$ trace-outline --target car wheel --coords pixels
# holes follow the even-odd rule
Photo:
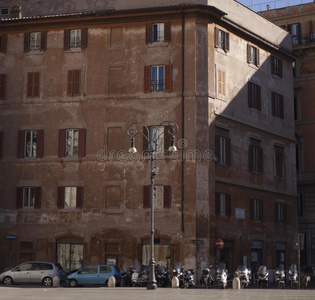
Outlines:
[[[76,287],[77,285],[77,281],[75,279],[71,279],[69,282],[70,287]]]
[[[108,287],[108,280],[106,280],[105,285],[105,287]]]
[[[48,277],[46,277],[43,279],[43,283],[45,287],[46,286],[49,287],[53,285],[53,281],[52,278]]]
[[[3,280],[3,283],[6,285],[12,285],[13,283],[13,282],[12,278],[7,276],[7,278],[6,276]]]

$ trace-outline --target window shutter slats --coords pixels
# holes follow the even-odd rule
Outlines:
[[[25,32],[24,35],[24,52],[28,52],[30,49],[30,34],[29,32]]]
[[[250,218],[253,219],[254,219],[254,214],[255,216],[254,209],[254,203],[255,199],[250,199]]]
[[[67,96],[72,96],[73,94],[73,70],[68,70],[67,77]]]
[[[231,140],[230,138],[226,138],[226,163],[227,165],[231,165]]]
[[[85,155],[85,146],[86,130],[84,129],[79,129],[79,133],[78,148],[78,157],[84,157]]]
[[[168,22],[164,23],[164,41],[167,42],[171,42],[171,22]]]
[[[229,51],[230,49],[229,38],[229,34],[227,31],[225,34],[225,51]]]
[[[1,53],[6,53],[7,51],[7,34],[2,34],[1,37],[1,50],[0,48]]]
[[[247,62],[250,63],[252,62],[251,53],[251,45],[249,44],[247,44]]]
[[[280,118],[283,119],[284,119],[284,99],[282,95],[280,95]]]
[[[41,49],[42,51],[46,51],[47,49],[47,31],[42,31],[41,34]]]
[[[81,30],[81,48],[86,48],[87,46],[88,33],[88,29],[86,28],[82,29]]]
[[[150,186],[143,186],[143,208],[150,208]]]
[[[260,51],[257,47],[256,50],[257,61],[256,65],[259,66],[260,66]]]
[[[153,24],[149,23],[147,24],[146,25],[146,44],[148,44],[152,43],[152,25]]]
[[[64,32],[64,48],[65,50],[69,50],[70,48],[70,31],[69,29],[65,29]]]
[[[261,86],[257,86],[257,108],[260,112],[261,110]]]
[[[215,47],[218,48],[219,46],[219,29],[217,28],[215,28]]]
[[[276,112],[276,103],[275,98],[276,96],[274,92],[272,92],[272,98],[271,96],[272,100],[272,116],[275,116]]]
[[[64,196],[65,188],[63,187],[58,187],[58,191],[57,206],[58,209],[64,208]]]
[[[250,82],[248,82],[248,105],[249,107],[253,107],[252,96],[252,85],[254,85]]]
[[[16,207],[18,209],[23,208],[23,187],[17,187],[17,192]]]
[[[39,158],[43,158],[44,152],[44,130],[37,130],[37,146],[36,144],[37,148],[36,157]]]
[[[4,158],[3,157],[3,131],[0,131],[0,159]]]
[[[40,74],[41,73],[37,72],[33,74],[34,76],[34,80],[33,87],[34,85],[33,96],[35,97],[39,97],[40,91]]]
[[[40,187],[36,187],[35,190],[35,199],[34,208],[41,208],[41,204],[42,188]]]
[[[171,208],[171,186],[164,186],[164,208]]]
[[[6,87],[7,75],[5,74],[0,74],[0,100],[5,100],[6,92]]]
[[[80,84],[81,74],[81,70],[73,70],[73,79],[72,83],[73,81],[72,88],[72,96],[79,96],[80,94]]]
[[[65,151],[66,135],[66,129],[60,129],[59,132],[59,143],[58,147],[59,145],[58,152],[58,157],[65,157]]]
[[[33,73],[28,73],[27,76],[27,97],[32,97],[33,95]]]
[[[259,200],[259,214],[260,212],[259,219],[262,220],[263,220],[264,216],[263,207],[263,201],[261,200]]]
[[[84,187],[77,187],[76,202],[76,208],[83,208],[83,199],[84,191]]]
[[[151,90],[151,66],[145,66],[144,69],[144,91],[145,93],[149,93]]]
[[[24,158],[25,141],[25,131],[19,131],[18,134],[18,150],[17,157],[20,158]]]
[[[215,195],[215,209],[216,215],[220,215],[220,193],[216,192]]]
[[[172,84],[171,76],[172,72],[172,67],[169,63],[168,65],[165,65],[165,80],[164,91],[167,92],[171,92]]]
[[[230,194],[226,194],[226,216],[229,217],[231,216],[231,196]]]
[[[252,171],[253,171],[253,145],[249,145],[249,170]]]

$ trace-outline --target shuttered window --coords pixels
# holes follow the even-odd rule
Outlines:
[[[217,191],[215,195],[216,199],[216,215],[221,216],[231,217],[231,197],[229,194],[223,193],[218,193]]]
[[[158,66],[145,66],[144,69],[144,91],[145,93],[156,92],[171,92],[172,88],[172,66],[170,65],[162,65]]]
[[[32,51],[39,51],[39,50],[43,51],[47,50],[47,32],[45,31],[41,31],[43,32],[25,32],[24,35],[24,50],[25,52]]]
[[[227,52],[230,50],[229,33],[218,28],[216,28],[215,31],[215,47],[218,48],[219,48]]]
[[[86,130],[82,128],[80,129],[60,129],[59,132],[59,140],[58,157],[84,157],[85,155],[85,138]]]
[[[261,109],[261,87],[258,85],[251,82],[248,82],[248,105],[250,108],[254,108],[260,111]]]
[[[261,141],[253,138],[250,139],[249,152],[249,169],[251,172],[260,173],[263,171],[263,150],[261,146]]]
[[[80,91],[81,75],[81,70],[68,70],[67,77],[67,96],[78,96],[82,93]]]
[[[42,188],[40,187],[18,187],[17,190],[17,196],[16,207],[17,209],[24,208],[40,208],[41,206],[41,200]]]
[[[157,185],[154,188],[153,195],[154,207],[157,208],[171,208],[171,186],[167,186]],[[150,208],[150,192],[151,186],[144,186],[143,189],[143,207],[146,208]]]
[[[255,199],[250,199],[251,213],[251,219],[258,220],[262,220],[263,218],[263,201],[259,199],[253,198]]]
[[[69,209],[83,208],[83,204],[84,188],[82,187],[73,187],[67,186],[69,187],[58,187],[58,193],[57,208],[60,209],[64,208]]]
[[[249,44],[247,46],[247,62],[254,65],[259,66],[260,64],[260,53],[259,49]]]
[[[0,74],[0,100],[5,100],[6,94],[6,87],[7,75],[5,74]]]
[[[273,92],[272,93],[272,116],[278,117],[279,118],[284,119],[284,100],[283,96],[277,93]]]
[[[44,154],[44,131],[42,130],[23,130],[18,132],[18,152],[17,157],[20,158],[28,157],[31,158],[42,158]]]
[[[68,29],[64,30],[64,49],[67,50],[71,49],[72,48],[86,48],[87,46],[87,41],[88,31],[85,27],[85,29]]]
[[[224,70],[218,69],[217,73],[218,79],[218,84],[217,82],[218,90],[218,95],[221,97],[225,98],[226,94],[226,74]]]
[[[146,24],[146,43],[149,44],[159,42],[170,42],[171,40],[171,22],[166,22],[164,23],[150,23]]]
[[[40,72],[31,72],[27,73],[27,98],[38,98],[40,95]]]

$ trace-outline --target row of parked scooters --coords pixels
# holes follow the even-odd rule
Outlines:
[[[257,269],[252,271],[245,266],[241,265],[235,270],[234,278],[238,278],[240,283],[240,288],[245,288],[249,286],[252,280],[254,285],[258,284],[259,288],[267,288],[269,280],[269,272],[266,266],[262,265]],[[216,280],[213,278],[211,270],[212,266],[203,269],[200,281],[200,285],[206,288],[218,287],[223,289],[227,288],[229,276],[225,263],[221,263],[216,271]],[[132,267],[128,270],[121,270],[121,275],[120,286],[141,287],[146,287],[149,280],[149,266],[142,266],[139,273],[136,268]],[[173,270],[173,277],[177,277],[180,288],[191,288],[195,286],[194,274],[194,270],[174,267]],[[158,287],[167,287],[171,286],[171,278],[167,269],[163,266],[156,265],[155,270],[155,277]],[[293,263],[288,271],[287,278],[288,283],[291,288],[298,288],[299,284],[297,266]],[[277,288],[284,288],[286,285],[286,273],[284,269],[284,265],[280,264],[276,269],[275,274],[275,280]],[[306,289],[311,281],[311,275],[314,269],[310,268],[301,272],[300,287]]]

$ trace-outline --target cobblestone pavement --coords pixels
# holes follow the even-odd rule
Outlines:
[[[238,290],[228,289],[224,290],[218,289],[185,289],[159,288],[156,290],[148,290],[145,288],[119,288],[97,287],[80,287],[76,288],[62,287],[56,287],[46,288],[42,286],[13,286],[7,287],[0,284],[0,300],[43,300],[66,299],[68,300],[77,299],[99,300],[97,299],[116,300],[120,300],[124,299],[131,300],[146,299],[153,300],[157,299],[162,300],[186,300],[205,299],[210,300],[215,299],[224,300],[228,299],[239,300],[266,300],[270,299],[289,300],[315,300],[315,289],[304,290],[278,289],[273,288],[263,289],[259,289],[251,288]]]

